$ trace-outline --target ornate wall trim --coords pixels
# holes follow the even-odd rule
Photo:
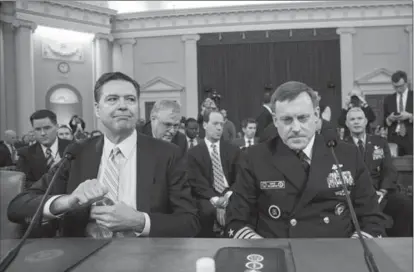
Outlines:
[[[262,5],[240,6],[206,8],[179,10],[170,10],[152,11],[117,15],[113,22],[113,34],[115,38],[149,37],[175,35],[227,32],[252,31],[282,29],[297,29],[375,26],[406,25],[412,24],[412,1],[322,1],[320,2],[287,3],[275,3]]]

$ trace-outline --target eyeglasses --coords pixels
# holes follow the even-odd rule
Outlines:
[[[172,127],[172,129],[177,130],[179,129],[180,125],[181,124],[176,124],[168,122],[164,122],[160,121],[164,127],[166,127],[169,131]]]

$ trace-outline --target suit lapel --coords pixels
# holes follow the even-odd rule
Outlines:
[[[137,210],[148,213],[150,212],[151,205],[150,198],[151,187],[154,181],[154,170],[156,163],[154,160],[156,156],[152,156],[148,155],[153,152],[151,143],[145,136],[140,133],[137,133],[137,149],[136,153],[137,161],[137,182],[136,186]]]
[[[298,169],[304,169],[299,159],[294,152],[287,147],[280,139],[274,139],[276,140],[268,143],[271,144],[276,144],[272,155],[271,160],[274,166],[285,176],[287,181],[288,181],[295,187],[300,190],[303,184],[303,182],[306,178],[305,171],[298,171]]]
[[[310,171],[308,179],[305,185],[303,193],[294,209],[293,214],[299,209],[305,206],[322,190],[327,187],[327,178],[332,169],[332,166],[329,162],[331,161],[330,156],[331,156],[330,151],[325,145],[323,137],[319,135],[315,135],[315,141],[312,150],[312,155]]]
[[[62,142],[58,137],[57,141],[58,139],[58,151],[60,158],[63,158],[64,152],[65,149],[62,147]]]
[[[44,154],[43,150],[40,143],[36,143],[35,145],[30,148],[33,148],[34,150],[34,161],[38,166],[39,172],[46,173],[47,171],[47,165],[46,158]]]
[[[372,143],[370,138],[369,135],[366,135],[365,151],[364,158],[365,165],[371,165],[372,156],[374,148],[374,144]]]
[[[209,151],[207,145],[205,141],[200,141],[200,149],[202,160],[203,165],[205,165],[208,172],[209,177],[209,181],[211,181],[213,185],[214,181],[214,178],[212,164]]]
[[[412,113],[413,111],[413,91],[411,90],[409,90],[407,95],[407,99],[406,104],[405,111],[408,112]]]
[[[229,183],[229,173],[228,164],[226,163],[228,160],[228,149],[225,142],[223,141],[221,141],[220,146],[220,156],[223,172],[226,178],[228,185]]]
[[[82,155],[83,163],[84,167],[82,167],[83,171],[82,170],[83,174],[82,177],[85,177],[85,179],[93,179],[98,177],[98,173],[103,153],[104,140],[104,136],[99,136],[94,144],[86,145]],[[106,159],[108,158],[104,158],[102,159]],[[79,182],[83,182],[83,179],[82,181]]]

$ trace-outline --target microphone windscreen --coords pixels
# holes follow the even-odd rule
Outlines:
[[[80,151],[82,149],[82,145],[78,143],[74,142],[76,143],[69,144],[65,150],[64,155],[68,160],[73,160]]]
[[[338,139],[338,135],[335,129],[331,128],[327,128],[329,129],[322,130],[321,133],[324,138],[325,142],[328,147],[334,147],[337,145]]]

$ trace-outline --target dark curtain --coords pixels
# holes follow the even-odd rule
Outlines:
[[[261,109],[265,84],[272,84],[274,88],[287,81],[294,80],[304,82],[320,93],[324,104],[329,105],[332,111],[332,119],[335,123],[339,116],[341,107],[340,72],[340,51],[339,40],[325,40],[321,41],[280,42],[264,43],[238,44],[204,45],[198,45],[198,64],[199,104],[205,97],[205,87],[215,88],[222,96],[220,107],[227,110],[229,119],[235,123],[238,131],[240,131],[240,123],[245,118],[251,117],[256,118]],[[327,87],[328,82],[332,82],[336,87],[331,89]]]

